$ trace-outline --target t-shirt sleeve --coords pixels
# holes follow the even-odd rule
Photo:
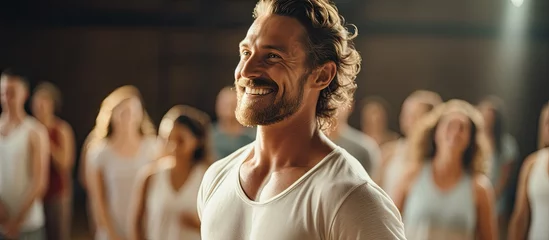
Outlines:
[[[399,211],[387,195],[383,193],[381,189],[368,183],[365,183],[355,188],[345,199],[342,203],[333,220],[328,235],[330,240],[356,240],[373,239],[396,240],[406,239],[403,225]]]
[[[200,185],[198,190],[197,199],[197,209],[198,215],[200,220],[202,220],[202,212],[204,208],[205,204],[208,199],[210,194],[211,194],[211,186],[217,173],[216,169],[217,169],[215,162],[214,164],[207,169],[203,175],[202,180],[201,178]]]

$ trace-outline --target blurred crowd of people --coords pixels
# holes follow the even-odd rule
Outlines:
[[[499,228],[506,229],[511,218],[510,233],[517,234],[528,230],[532,233],[544,232],[544,212],[549,207],[547,181],[549,166],[549,107],[545,107],[540,113],[539,150],[528,157],[522,167],[514,214],[509,203],[514,195],[509,188],[512,170],[520,162],[517,142],[505,127],[505,113],[503,101],[491,95],[475,106],[460,100],[443,101],[437,93],[421,90],[411,94],[402,105],[400,116],[401,135],[388,128],[388,104],[380,97],[369,97],[355,105],[361,117],[361,129],[355,129],[346,123],[353,108],[340,111],[336,128],[326,132],[327,136],[357,159],[368,173],[388,194],[402,213],[408,236],[421,236],[424,215],[433,215],[437,225],[454,227],[454,237],[445,232],[436,239],[469,239],[480,231],[490,231],[492,217],[499,217]],[[86,139],[80,159],[79,180],[87,191],[90,205],[88,213],[96,239],[182,239],[200,239],[200,223],[196,211],[196,198],[203,174],[211,163],[254,141],[255,129],[242,126],[235,118],[236,94],[230,87],[223,88],[218,95],[216,110],[218,121],[213,124],[207,114],[191,106],[176,105],[166,113],[157,129],[144,108],[139,90],[132,86],[123,86],[114,91],[102,102],[95,126]],[[31,97],[33,118],[25,113],[24,106],[29,90],[24,76],[8,70],[2,73],[1,87],[3,111],[0,120],[0,216],[3,237],[26,236],[21,239],[41,239],[41,235],[47,233],[47,239],[70,239],[72,187],[71,175],[75,159],[75,144],[71,125],[55,115],[61,103],[61,93],[52,83],[44,83],[36,87]]]
[[[93,128],[80,149],[78,179],[88,196],[87,217],[96,240],[257,239],[446,239],[450,240],[487,239],[549,239],[549,230],[543,222],[549,217],[549,104],[541,110],[539,124],[539,147],[520,165],[518,143],[506,128],[505,104],[498,97],[488,96],[478,104],[456,99],[445,101],[437,92],[418,90],[410,94],[401,105],[399,117],[400,134],[389,128],[389,106],[381,96],[371,96],[355,103],[353,99],[361,58],[351,41],[357,34],[348,32],[335,6],[328,0],[306,1],[260,1],[254,11],[255,20],[240,46],[240,59],[235,74],[235,85],[221,89],[216,100],[217,120],[214,124],[205,112],[188,105],[173,105],[157,126],[148,115],[139,89],[130,85],[117,88],[103,100]],[[56,115],[61,105],[62,93],[52,83],[43,83],[31,90],[26,75],[8,68],[1,73],[0,88],[2,111],[0,117],[0,239],[49,240],[71,240],[74,163],[77,159],[74,134],[70,124]],[[521,167],[516,194],[510,189],[513,169]],[[353,111],[360,115],[360,129],[352,128],[347,121]],[[25,111],[26,100],[31,100],[32,115]]]

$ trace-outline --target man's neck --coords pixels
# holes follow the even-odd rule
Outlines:
[[[20,110],[8,110],[4,112],[0,115],[0,119],[2,119],[2,122],[7,123],[18,123],[22,121],[27,115],[24,110],[18,109]]]
[[[268,126],[259,126],[254,148],[254,160],[258,164],[268,164],[272,170],[293,166],[306,167],[311,165],[311,161],[315,159],[316,155],[326,155],[333,150],[328,142],[329,141],[317,127],[315,120],[307,121],[294,121],[287,121]]]

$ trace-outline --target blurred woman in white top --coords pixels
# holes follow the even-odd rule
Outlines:
[[[540,119],[539,130],[539,150],[527,157],[521,168],[516,196],[515,207],[510,221],[508,239],[513,240],[520,240],[527,239],[532,240],[545,239],[549,239],[549,230],[547,222],[549,221],[549,102],[543,108]]]
[[[158,153],[157,148],[157,142],[154,129],[148,118],[144,109],[139,91],[133,86],[124,86],[114,91],[103,103],[97,120],[97,124],[88,140],[86,170],[86,180],[93,211],[93,216],[97,225],[95,239],[102,240],[110,239],[115,240],[128,238],[126,228],[131,192],[134,186],[137,173],[139,169],[156,158]]]
[[[197,196],[202,178],[207,168],[212,161],[209,136],[211,127],[209,117],[204,113],[190,107],[178,108],[183,112],[172,121],[172,127],[167,140],[166,148],[169,155],[151,164],[141,172],[133,197],[132,210],[129,221],[132,240],[200,240],[200,223],[197,212]]]

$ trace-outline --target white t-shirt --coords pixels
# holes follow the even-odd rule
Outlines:
[[[406,239],[400,214],[390,198],[373,182],[359,162],[344,150],[338,147],[298,180],[285,190],[271,199],[261,202],[250,201],[242,189],[240,183],[239,168],[254,147],[250,144],[212,165],[205,174],[198,195],[198,212],[201,219],[201,235],[203,240],[291,240],[324,239],[328,240],[387,239]]]

